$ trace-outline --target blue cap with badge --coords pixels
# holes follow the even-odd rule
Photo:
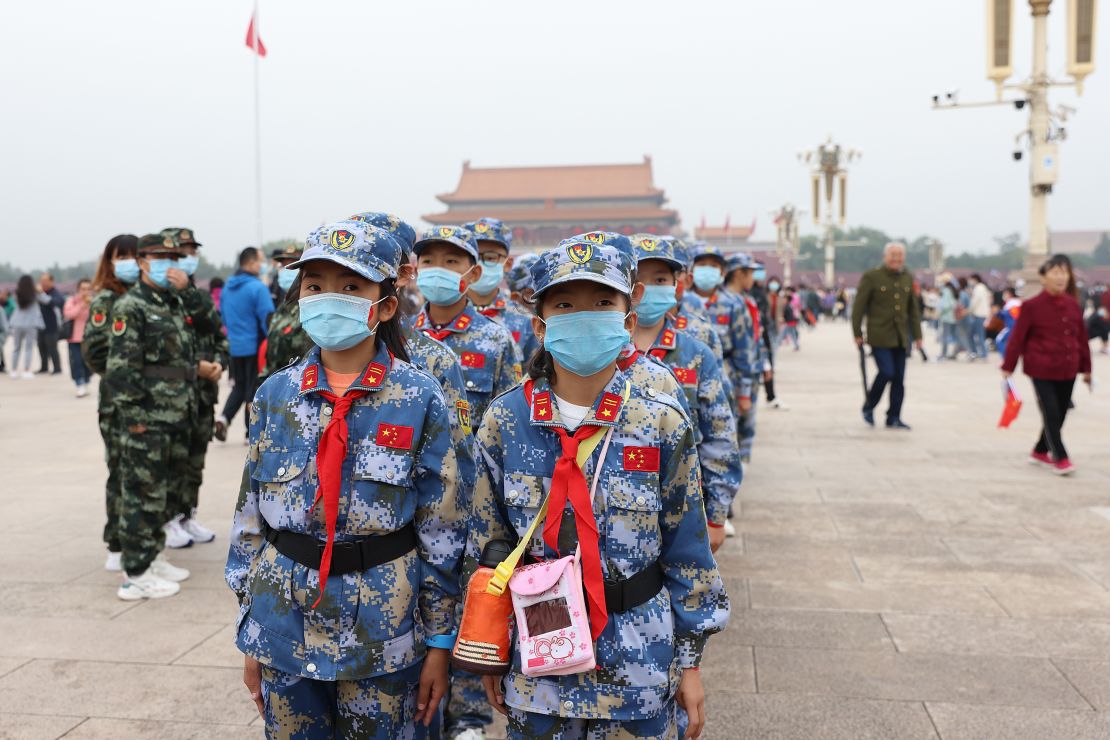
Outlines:
[[[363,277],[374,282],[397,278],[402,251],[401,241],[388,231],[360,221],[344,220],[320,227],[312,232],[306,240],[306,247],[300,259],[288,265],[285,269],[299,269],[309,262],[320,260],[329,261],[346,267]]]
[[[528,253],[515,258],[512,268],[506,274],[506,282],[510,290],[514,292],[520,292],[527,288],[533,288],[530,269],[533,264],[539,260],[539,254],[533,253]]]
[[[362,212],[351,216],[348,220],[366,223],[391,233],[401,244],[405,261],[411,253],[416,239],[416,233],[412,226],[395,215],[383,212]]]
[[[512,231],[499,219],[484,217],[472,222],[468,222],[462,225],[472,233],[477,241],[494,241],[499,243],[507,249],[511,249],[512,237]]]
[[[535,297],[553,286],[576,280],[587,280],[611,287],[627,295],[631,294],[631,273],[634,268],[634,255],[630,241],[627,237],[609,232],[592,232],[563,240],[558,246],[541,254],[539,258],[530,268]]]
[[[662,237],[645,233],[633,235],[631,238],[637,263],[649,259],[660,259],[677,271],[685,270],[685,262],[676,255],[676,244],[677,240],[672,237]]]
[[[413,246],[413,252],[418,255],[426,247],[437,242],[445,242],[453,245],[464,251],[477,262],[479,258],[479,253],[473,233],[464,227],[458,226],[434,226],[423,231],[420,237]]]
[[[725,256],[721,250],[717,247],[704,242],[696,242],[688,248],[688,256],[691,264],[698,259],[704,257],[712,257],[719,261],[722,267],[726,265],[727,261]]]

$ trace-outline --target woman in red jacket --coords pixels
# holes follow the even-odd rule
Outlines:
[[[1070,402],[1076,376],[1082,373],[1084,382],[1091,384],[1091,359],[1087,335],[1080,305],[1068,288],[1074,284],[1069,261],[1061,254],[1049,259],[1040,269],[1043,292],[1022,304],[1022,310],[1007,346],[1002,371],[1005,377],[1010,377],[1021,357],[1024,372],[1032,379],[1043,423],[1041,435],[1030,457],[1030,463],[1051,467],[1058,475],[1067,475],[1074,470],[1061,439],[1061,430]]]

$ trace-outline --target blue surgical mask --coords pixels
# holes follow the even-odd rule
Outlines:
[[[773,281],[768,285],[768,289],[772,292],[778,292],[781,287],[779,283]]]
[[[259,272],[259,277],[264,279],[270,275],[271,269],[271,265],[267,262],[263,262],[260,267]]]
[[[546,328],[543,344],[557,363],[575,375],[586,377],[596,374],[615,361],[621,349],[629,343],[630,335],[624,324],[626,316],[618,311],[583,311],[554,316],[544,321]]]
[[[193,276],[199,264],[199,257],[195,255],[188,255],[178,259],[177,267],[183,271],[186,275]]]
[[[693,277],[695,286],[700,290],[709,292],[719,286],[722,282],[723,276],[720,268],[712,265],[698,265],[693,268]]]
[[[378,328],[370,329],[368,323],[375,305],[385,299],[374,302],[362,297],[333,293],[326,293],[306,297],[299,300],[301,326],[312,341],[323,349],[338,351],[354,347],[367,338],[373,336]]]
[[[148,274],[151,281],[155,283],[158,287],[165,289],[169,286],[169,282],[167,274],[169,269],[175,267],[175,261],[167,259],[152,259],[148,259]]]
[[[134,284],[139,278],[141,272],[136,260],[132,258],[116,260],[113,264],[113,270],[116,277],[125,284]]]
[[[763,267],[754,271],[754,279],[757,281],[762,282],[766,280],[766,271]]]
[[[278,272],[277,280],[280,288],[286,291],[290,288],[295,281],[299,273],[299,269],[283,269]]]
[[[480,279],[470,284],[470,288],[480,295],[488,295],[498,288],[504,277],[504,263],[499,263],[495,265],[490,265],[482,263],[482,274]]]
[[[668,310],[675,306],[677,302],[675,285],[647,285],[645,289],[643,298],[636,308],[636,312],[640,323],[645,326],[653,326],[661,320]]]
[[[444,268],[430,267],[419,268],[417,276],[417,287],[422,294],[431,304],[439,306],[448,306],[457,303],[463,295],[460,286],[462,282],[462,275]]]

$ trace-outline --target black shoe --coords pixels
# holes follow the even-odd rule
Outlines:
[[[868,409],[862,409],[862,415],[864,420],[869,426],[874,427],[875,425],[873,411]]]
[[[221,442],[225,442],[227,438],[227,433],[226,424],[221,420],[216,420],[214,426],[213,434],[216,439]]]
[[[893,420],[888,420],[886,424],[886,428],[892,430],[897,430],[910,431],[912,428],[899,419],[895,419]]]

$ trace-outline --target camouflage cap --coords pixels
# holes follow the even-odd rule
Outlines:
[[[539,255],[535,253],[529,253],[515,257],[512,268],[506,273],[506,281],[510,291],[519,292],[527,288],[534,288],[532,281],[530,269],[533,264],[539,260]]]
[[[400,241],[387,231],[359,221],[345,220],[322,226],[311,233],[306,240],[306,249],[299,260],[288,265],[284,269],[297,269],[309,262],[319,260],[329,261],[347,267],[359,275],[374,282],[381,282],[387,278],[396,279],[401,258],[402,248]]]
[[[170,236],[174,241],[177,246],[198,247],[203,246],[195,239],[195,232],[191,229],[187,227],[169,227],[162,229],[160,233],[164,236]]]
[[[626,237],[612,234],[621,240],[611,240],[607,245],[602,235],[609,232],[592,232],[563,240],[556,248],[543,252],[530,269],[535,297],[555,285],[578,280],[587,280],[611,287],[627,295],[631,294],[631,272],[634,267],[631,244]]]
[[[464,223],[464,227],[473,233],[476,240],[481,241],[485,240],[498,242],[507,249],[511,249],[512,231],[500,219],[484,217],[475,221]]]
[[[721,250],[717,247],[704,242],[696,242],[689,247],[687,252],[690,265],[699,258],[704,257],[712,257],[716,259],[720,262],[722,267],[726,266],[727,261],[725,256]]]
[[[416,233],[413,227],[395,215],[383,212],[362,212],[349,217],[349,220],[366,223],[391,233],[401,244],[403,252],[403,261],[408,263],[416,238]]]
[[[756,264],[752,257],[747,253],[743,252],[737,252],[728,256],[726,260],[726,271],[731,272],[740,269],[755,269]]]
[[[420,238],[413,246],[413,252],[418,256],[423,248],[437,242],[445,242],[453,245],[464,251],[477,262],[479,258],[478,248],[473,233],[464,227],[456,226],[435,226],[424,230]]]
[[[270,256],[272,260],[296,260],[300,258],[303,252],[303,246],[295,244],[288,244],[284,246],[272,249]]]
[[[644,260],[653,259],[660,259],[676,270],[681,271],[685,269],[685,262],[675,255],[675,244],[676,240],[672,237],[661,237],[649,234],[635,234],[631,238],[637,263]]]
[[[174,237],[164,233],[142,235],[139,239],[137,249],[138,254],[155,254],[178,253],[178,244]]]

